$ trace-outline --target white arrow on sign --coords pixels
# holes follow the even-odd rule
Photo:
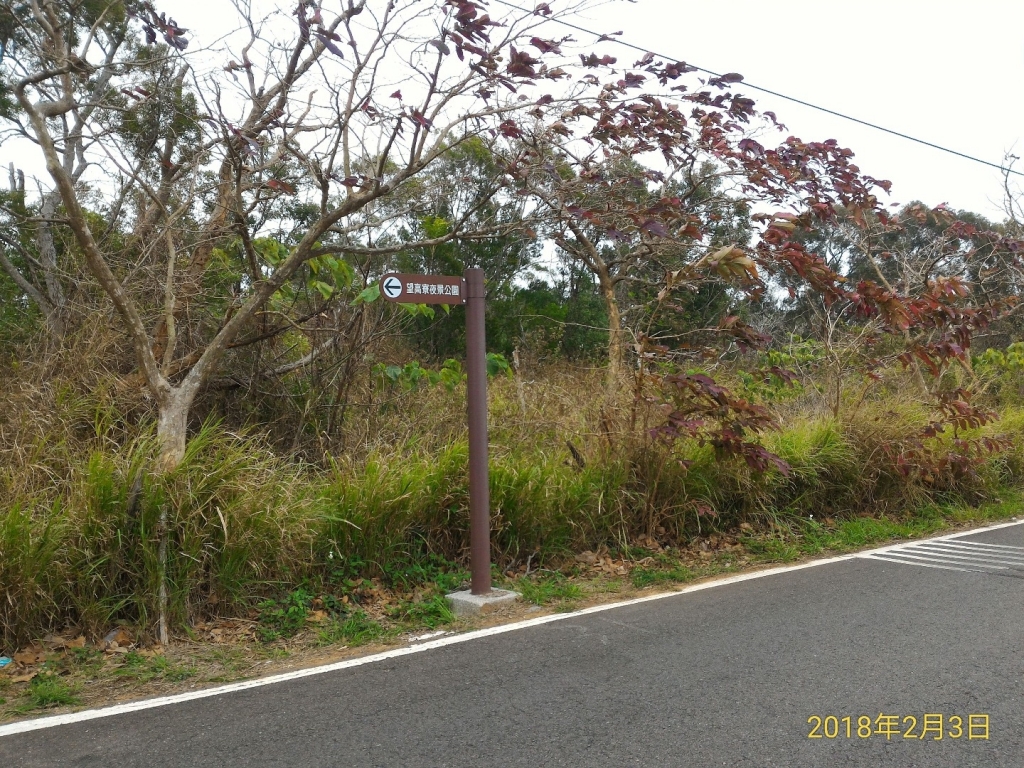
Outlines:
[[[382,288],[386,296],[391,299],[398,298],[402,292],[402,284],[400,280],[394,277],[388,277],[383,283]]]

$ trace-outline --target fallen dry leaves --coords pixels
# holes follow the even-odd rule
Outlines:
[[[192,627],[200,640],[211,641],[217,644],[247,642],[256,640],[258,624],[257,620],[238,617],[234,618],[219,618],[206,621],[200,621]]]
[[[82,648],[86,647],[86,639],[84,635],[80,635],[76,638],[69,640],[63,637],[51,634],[43,638],[42,644],[50,650],[56,650]]]
[[[628,574],[633,563],[628,563],[624,560],[617,560],[608,555],[601,555],[590,551],[586,551],[579,554],[576,558],[577,562],[587,566],[590,571],[619,576],[629,575]]]

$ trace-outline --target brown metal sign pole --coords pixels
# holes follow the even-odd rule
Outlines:
[[[471,594],[486,595],[491,591],[487,414],[487,389],[485,335],[485,302],[484,271],[478,268],[465,269],[466,293],[467,386],[469,441],[470,546],[471,562]]]

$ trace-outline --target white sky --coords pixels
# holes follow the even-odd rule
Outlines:
[[[739,72],[751,83],[999,164],[1007,150],[1024,157],[1024,2],[977,0],[969,3],[946,0],[854,0],[640,0],[636,3],[614,2],[590,13],[584,26],[603,32],[623,31],[623,40],[716,72]],[[919,199],[930,205],[944,203],[1002,220],[1002,179],[1000,171],[750,90],[760,109],[773,110],[792,133],[807,141],[834,138],[853,150],[864,173],[893,181],[892,203]],[[640,56],[604,42],[599,48],[632,63]]]
[[[662,54],[719,72],[740,72],[750,82],[997,163],[1009,149],[1024,154],[1024,2],[976,0],[972,3],[907,0],[860,0],[844,3],[827,0],[612,0],[577,21],[600,32],[623,31],[622,39]],[[792,133],[808,141],[832,138],[853,149],[864,173],[893,181],[892,203],[919,199],[931,205],[943,203],[1002,219],[1001,173],[994,169],[750,90],[760,109],[772,109]],[[157,5],[190,29],[194,44],[207,45],[237,17],[230,0],[157,0]],[[13,159],[33,176],[32,162],[12,142],[0,148],[0,167]],[[617,56],[621,62],[633,63],[640,55],[609,42],[594,48]],[[325,11],[334,12],[341,0],[323,0]],[[505,8],[494,2],[492,16],[500,16]],[[552,26],[549,38],[568,33]],[[280,0],[289,14],[295,0]],[[527,8],[535,0],[512,0]],[[556,11],[563,2],[549,0]]]

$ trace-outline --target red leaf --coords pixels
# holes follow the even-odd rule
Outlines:
[[[282,180],[272,178],[267,181],[267,186],[272,189],[278,190],[290,195],[296,195],[296,190],[294,186]]]
[[[412,119],[420,125],[426,128],[430,128],[432,125],[432,121],[424,116],[423,114],[416,110],[412,110],[411,115]]]
[[[331,41],[330,35],[340,40],[337,35],[332,35],[332,33],[328,33],[318,30],[315,34],[320,41],[322,42],[326,49],[343,59],[344,59],[344,54],[342,50]]]
[[[599,58],[594,54],[592,53],[587,56],[580,54],[581,63],[586,67],[610,66],[616,63],[617,59],[609,55],[605,55]]]
[[[536,37],[531,37],[530,44],[539,49],[544,54],[552,53],[557,54],[561,54],[561,50],[557,42],[550,40],[546,40]]]

